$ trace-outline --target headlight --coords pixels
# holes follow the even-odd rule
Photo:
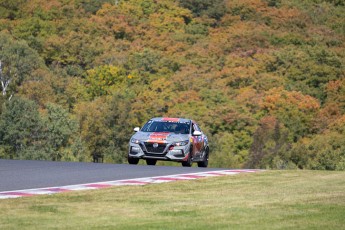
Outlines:
[[[132,143],[139,144],[140,142],[140,141],[134,138],[131,138],[130,142]]]
[[[179,142],[177,142],[175,144],[175,146],[184,146],[188,144],[190,142],[187,140]]]

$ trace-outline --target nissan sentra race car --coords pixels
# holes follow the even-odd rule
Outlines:
[[[128,158],[128,164],[138,164],[140,159],[145,159],[148,165],[156,165],[157,160],[181,162],[183,167],[191,167],[193,162],[197,162],[198,167],[207,167],[208,165],[209,151],[208,138],[201,130],[197,123],[190,119],[161,117],[157,118],[153,118],[146,123],[141,129],[138,127],[134,128],[135,133],[131,138],[129,143]]]

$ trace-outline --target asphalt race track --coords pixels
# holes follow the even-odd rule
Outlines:
[[[130,179],[146,177],[164,176],[178,174],[205,172],[223,170],[225,169],[207,168],[198,168],[196,167],[188,168],[180,166],[180,164],[176,164],[176,167],[119,164],[86,163],[72,162],[31,161],[21,160],[0,160],[0,192],[7,191],[30,189],[63,186],[78,184],[82,184],[109,181]]]

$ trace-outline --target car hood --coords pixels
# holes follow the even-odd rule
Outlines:
[[[131,137],[141,141],[149,142],[164,143],[168,143],[175,142],[184,141],[189,139],[189,134],[178,134],[170,132],[140,132],[140,131],[136,133]]]

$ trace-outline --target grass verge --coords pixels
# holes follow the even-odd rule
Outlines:
[[[307,171],[269,171],[258,173],[219,177],[188,181],[138,186],[113,187],[108,189],[74,192],[45,196],[39,196],[4,200],[0,200],[0,229],[344,229],[345,223],[345,172]]]

